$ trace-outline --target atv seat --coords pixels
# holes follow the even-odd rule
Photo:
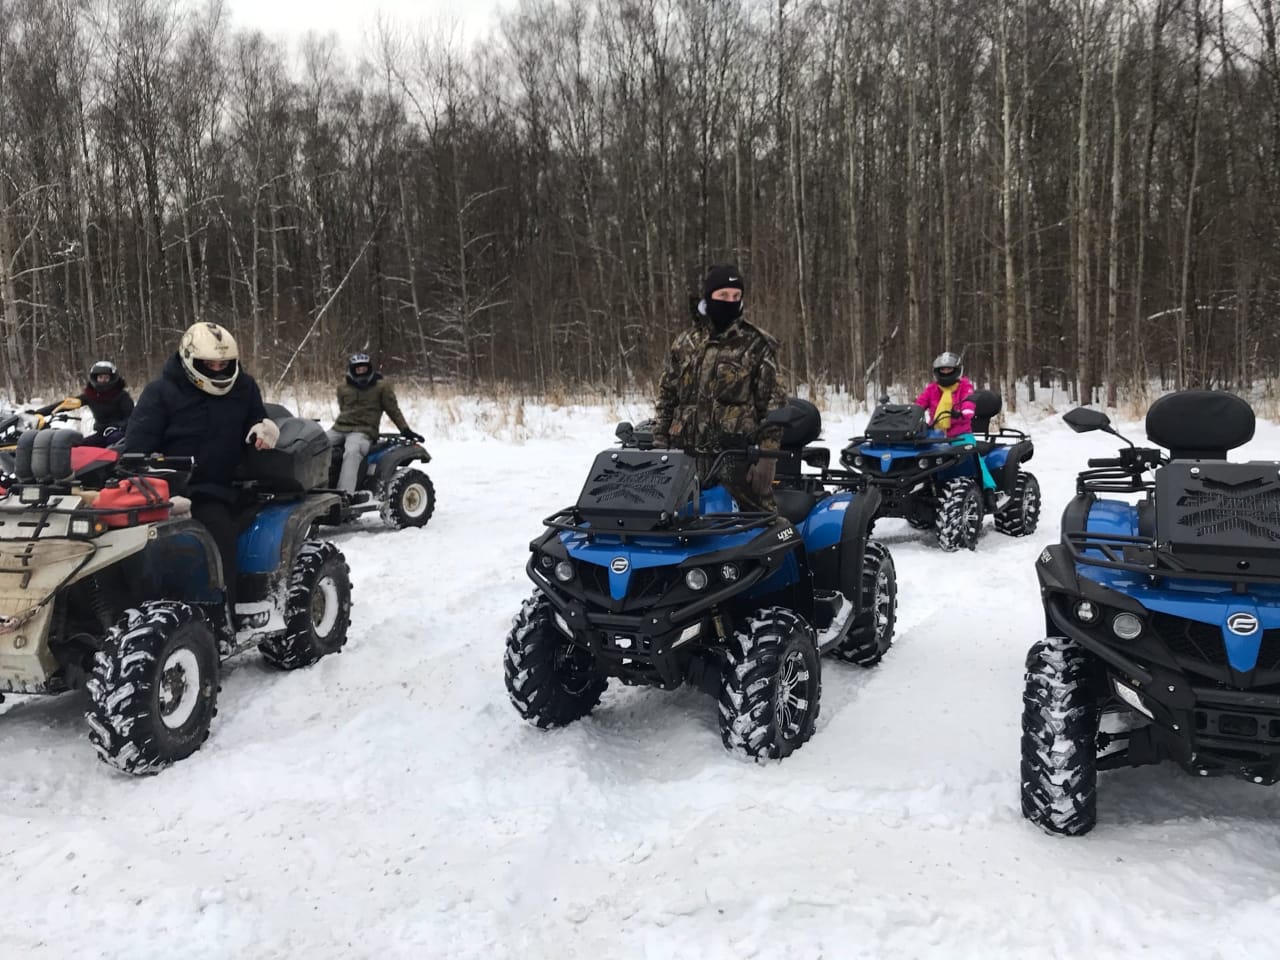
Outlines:
[[[975,404],[975,413],[971,422],[971,432],[986,434],[990,432],[990,421],[1002,411],[1002,397],[997,393],[990,390],[983,389],[974,391],[970,398]],[[980,451],[986,453],[991,451]]]
[[[780,446],[782,450],[791,452],[793,456],[777,461],[777,474],[796,476],[801,472],[802,455],[806,447],[818,439],[821,433],[821,416],[817,407],[811,402],[798,398],[789,398],[783,406],[769,413],[766,423],[783,428]]]
[[[1253,438],[1255,427],[1255,416],[1249,404],[1241,398],[1227,392],[1204,390],[1186,390],[1160,397],[1149,408],[1146,419],[1146,433],[1151,441],[1168,450],[1172,460],[1226,460],[1228,451],[1240,447]]]
[[[799,524],[805,520],[817,504],[826,494],[793,489],[781,489],[775,488],[773,492],[779,514],[794,524]]]

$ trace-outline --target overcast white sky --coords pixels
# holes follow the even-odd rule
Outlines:
[[[486,35],[491,25],[497,25],[498,10],[512,7],[517,0],[228,0],[232,24],[237,27],[258,28],[271,35],[293,40],[309,31],[337,33],[352,53],[361,47],[364,34],[380,9],[398,21],[409,24],[421,22],[434,23],[456,19],[470,39]]]

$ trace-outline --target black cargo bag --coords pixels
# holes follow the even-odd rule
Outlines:
[[[866,430],[867,439],[878,442],[887,443],[914,441],[925,438],[930,429],[926,421],[924,409],[914,404],[881,404],[874,412]]]
[[[1156,472],[1156,530],[1159,549],[1186,565],[1187,570],[1221,574],[1280,575],[1280,464],[1273,462],[1230,463],[1223,461],[1174,460]]]
[[[652,530],[669,524],[681,509],[693,499],[697,489],[696,464],[692,458],[680,452],[656,450],[652,451],[622,450],[602,452],[598,455],[576,504],[578,514],[593,527],[603,530],[636,531]]]
[[[251,449],[246,456],[240,474],[241,479],[253,481],[267,492],[300,493],[325,487],[328,481],[330,458],[330,442],[324,429],[315,421],[299,418],[283,418],[277,421],[281,436],[273,450]]]

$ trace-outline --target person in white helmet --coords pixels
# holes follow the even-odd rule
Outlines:
[[[229,604],[234,611],[237,564],[236,494],[232,481],[250,443],[259,449],[274,448],[280,429],[267,416],[257,382],[241,370],[236,342],[229,331],[215,323],[198,323],[185,330],[176,353],[166,361],[161,376],[144,387],[128,424],[122,449],[126,453],[158,453],[173,457],[195,457],[195,467],[185,492],[192,502],[192,515],[211,531],[221,557]]]

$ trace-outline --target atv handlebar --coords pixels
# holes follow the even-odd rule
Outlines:
[[[1123,467],[1124,464],[1121,458],[1090,458],[1087,462],[1088,467],[1093,468],[1116,468]]]

